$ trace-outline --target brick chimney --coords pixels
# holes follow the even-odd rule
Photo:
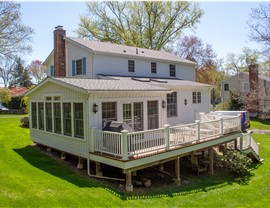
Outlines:
[[[248,66],[249,68],[249,79],[250,87],[249,96],[248,94],[250,104],[249,105],[249,109],[248,109],[251,113],[255,113],[258,112],[259,102],[259,87],[258,68],[258,64],[253,64]]]
[[[65,42],[64,37],[66,36],[66,32],[63,28],[63,27],[59,25],[55,27],[54,34],[54,77],[66,77],[66,71],[65,54]]]

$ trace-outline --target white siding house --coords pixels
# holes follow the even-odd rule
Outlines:
[[[213,158],[211,152],[214,145],[231,141],[243,136],[240,132],[241,126],[239,117],[228,118],[202,123],[198,122],[200,112],[208,113],[210,109],[210,91],[213,86],[195,82],[195,63],[166,52],[113,44],[66,37],[65,32],[59,25],[54,32],[55,48],[44,62],[47,67],[48,77],[42,82],[27,93],[30,104],[30,131],[31,139],[35,142],[61,151],[62,154],[67,153],[79,156],[78,166],[81,166],[81,158],[87,159],[88,174],[90,174],[90,161],[96,163],[96,175],[100,174],[100,163],[110,165],[121,169],[126,175],[126,190],[132,191],[131,172],[168,161],[175,160],[177,172],[176,181],[180,182],[180,158],[194,151],[208,148],[211,159],[210,170],[213,174]],[[129,131],[114,132],[103,130],[104,126],[112,121],[128,126]]]

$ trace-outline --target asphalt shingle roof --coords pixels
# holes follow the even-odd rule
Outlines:
[[[121,55],[126,55],[135,56],[139,57],[144,58],[158,59],[171,61],[178,62],[195,65],[195,63],[186,59],[182,58],[170,53],[164,51],[160,51],[141,48],[123,45],[115,44],[107,42],[92,41],[73,37],[66,37],[66,40],[70,40],[80,44],[92,50],[97,52],[110,53]]]
[[[89,79],[69,78],[53,78],[51,79],[57,80],[61,82],[75,86],[88,91],[171,91],[167,89],[162,87],[161,87],[144,83],[139,83],[138,85],[138,81],[131,80],[113,79]]]

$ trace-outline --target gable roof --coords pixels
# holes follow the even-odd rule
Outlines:
[[[240,72],[232,76],[227,79],[222,81],[222,83],[225,82],[227,82],[234,77],[238,76],[240,74],[244,74],[248,76],[249,76],[249,72]],[[270,77],[268,76],[262,75],[258,75],[258,78],[262,80],[270,81]]]
[[[65,37],[65,40],[78,44],[87,48],[91,50],[91,51],[104,53],[120,55],[121,56],[132,56],[142,58],[157,59],[183,63],[188,64],[195,65],[197,64],[193,62],[175,55],[165,51],[161,51],[142,48],[117,44],[106,42],[93,41],[89,40],[72,37]]]

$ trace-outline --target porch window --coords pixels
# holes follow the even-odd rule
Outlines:
[[[63,103],[63,122],[64,126],[63,124],[64,130],[63,128],[64,135],[71,136],[72,136],[72,129],[71,112],[71,103]]]
[[[199,103],[197,104],[201,103],[201,92],[192,92],[193,104]]]
[[[54,132],[60,134],[61,134],[61,128],[62,124],[61,119],[61,104],[59,103],[53,103],[54,111]]]
[[[151,62],[151,72],[152,74],[156,74],[157,72],[157,66],[156,62]]]
[[[148,123],[148,129],[157,129],[159,127],[158,110],[158,101],[148,101],[147,103],[147,107]]]
[[[31,127],[35,129],[37,128],[37,111],[36,102],[32,102],[31,105],[31,111],[32,117],[31,115],[32,121],[32,126]]]
[[[103,102],[102,105],[102,127],[106,126],[105,125],[105,122],[110,121],[116,121],[117,119],[117,115],[116,102]]]
[[[44,103],[38,103],[38,127],[40,130],[44,130]]]
[[[175,65],[170,64],[169,67],[169,71],[170,77],[176,77],[176,72]]]
[[[131,73],[135,72],[135,61],[133,60],[128,60],[128,72],[133,72]]]
[[[84,114],[83,109],[83,103],[74,103],[74,136],[78,138],[83,138],[84,136],[84,127],[83,112]]]
[[[46,111],[46,131],[52,132],[52,104],[50,103],[46,103],[45,107]]]
[[[167,117],[172,117],[177,116],[177,92],[174,92],[170,94],[167,94]]]

